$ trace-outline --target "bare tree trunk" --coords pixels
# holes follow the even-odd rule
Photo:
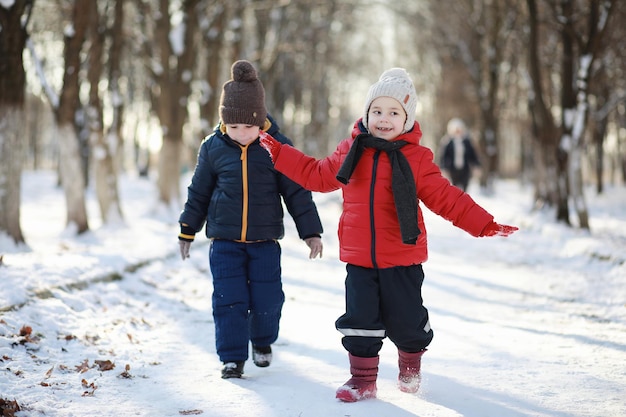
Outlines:
[[[606,64],[600,59],[600,64],[594,90],[591,94],[594,94],[596,98],[595,103],[590,108],[590,114],[592,114],[591,131],[591,142],[593,151],[593,158],[592,163],[595,175],[596,193],[601,195],[604,191],[605,173],[605,158],[606,156],[604,147],[607,134],[609,130],[610,115],[613,108],[612,101],[612,91],[614,88],[608,76]],[[609,157],[612,157],[613,153],[609,151]],[[612,171],[608,177],[613,178]],[[609,162],[609,170],[612,164]]]
[[[535,158],[535,176],[534,180],[535,186],[535,206],[540,207],[545,204],[552,205],[557,205],[557,196],[558,182],[555,168],[557,161],[555,149],[558,130],[555,125],[550,109],[546,103],[541,62],[539,55],[539,24],[540,18],[535,0],[527,0],[529,19],[528,65],[531,84],[531,90],[529,102],[529,110],[531,115],[533,136],[536,141]],[[538,173],[545,174],[539,177]]]
[[[494,180],[498,176],[500,155],[498,138],[500,133],[499,118],[501,107],[498,96],[501,84],[500,75],[500,66],[506,53],[508,41],[513,33],[515,21],[517,16],[517,3],[504,4],[502,1],[484,2],[481,23],[485,28],[482,34],[477,27],[480,41],[480,59],[484,62],[482,73],[476,87],[480,105],[480,113],[483,125],[481,142],[484,157],[481,182],[481,186],[488,192],[494,192]]]
[[[89,104],[87,116],[94,172],[95,188],[103,223],[117,222],[121,220],[121,209],[117,184],[117,175],[114,165],[116,149],[119,148],[116,135],[104,135],[102,102],[98,87],[104,71],[103,58],[105,34],[105,18],[101,18],[97,7],[92,7],[90,36],[91,44],[87,77],[90,85]]]
[[[64,190],[66,203],[67,223],[68,226],[74,226],[77,234],[83,233],[89,230],[85,201],[85,191],[83,169],[80,158],[79,142],[74,125],[69,123],[57,124],[57,135],[59,143],[59,170],[61,182]]]
[[[322,46],[314,49],[315,53],[310,58],[312,71],[309,80],[309,86],[311,93],[311,123],[306,126],[304,138],[320,138],[317,140],[306,140],[304,149],[308,154],[320,157],[325,156],[330,136],[328,121],[331,105],[329,101],[330,91],[330,85],[326,72],[335,52],[329,35],[331,31],[331,25],[337,9],[337,1],[333,0],[320,3],[319,7],[323,8],[320,19],[315,21],[313,33],[313,45]]]
[[[250,0],[241,0],[236,2],[227,2],[228,12],[228,24],[232,38],[229,43],[229,52],[228,56],[231,63],[242,58],[244,46],[243,39],[243,32],[244,26],[242,22],[244,21],[244,14],[246,7]]]
[[[217,3],[216,0],[209,0],[212,6],[210,15],[206,18],[206,25],[200,28],[203,35],[204,47],[208,56],[206,58],[204,79],[206,86],[202,101],[200,104],[201,126],[201,136],[204,137],[211,133],[219,118],[218,113],[219,100],[221,87],[219,83],[221,61],[220,56],[224,41],[223,31],[226,12],[226,6]]]
[[[180,168],[179,164],[182,148],[182,141],[178,138],[172,139],[165,135],[161,148],[158,161],[158,168],[159,175],[158,179],[159,199],[162,202],[169,202],[172,198],[172,190],[179,190]]]
[[[604,178],[605,168],[604,160],[605,156],[604,149],[604,139],[605,139],[608,126],[608,119],[606,117],[600,120],[596,120],[592,134],[595,151],[594,163],[596,180],[596,193],[601,195],[604,191]]]
[[[623,134],[618,133],[621,131],[626,131],[626,115],[617,115],[618,121],[618,125],[622,128],[618,130],[617,149],[618,160],[617,163],[617,169],[621,178],[622,183],[626,183],[626,139]]]
[[[297,130],[295,120],[285,121],[284,116],[285,104],[296,97],[301,97],[301,92],[304,87],[305,82],[293,82],[298,78],[298,74],[293,65],[294,54],[281,54],[278,48],[279,45],[288,49],[289,42],[294,40],[294,36],[284,22],[290,20],[294,27],[305,27],[298,19],[301,13],[299,4],[291,4],[292,15],[287,16],[287,7],[276,6],[272,9],[265,7],[263,2],[256,0],[257,8],[255,12],[255,25],[258,42],[256,54],[259,58],[258,68],[266,91],[266,106],[271,114],[283,129],[289,126],[288,134],[293,141],[295,146],[301,145],[304,137],[303,129]],[[304,111],[301,100],[296,107],[299,111]],[[309,22],[306,27],[310,27]],[[293,16],[297,16],[294,20]]]
[[[21,176],[24,155],[24,144],[23,137],[19,134],[22,130],[23,111],[17,106],[0,103],[0,236],[6,233],[16,244],[25,243],[20,224]],[[0,80],[0,85],[4,84]]]
[[[582,151],[580,147],[577,146],[572,149],[571,156],[571,160],[577,162],[573,163],[570,163],[570,170],[569,174],[570,182],[570,187],[572,191],[571,196],[574,208],[577,214],[580,228],[590,230],[589,218],[589,214],[583,190],[583,179],[581,163],[582,161]]]
[[[608,1],[601,4],[597,1],[589,0],[588,7],[584,15],[588,17],[586,21],[579,22],[578,17],[583,10],[577,9],[572,2],[562,2],[559,18],[565,22],[562,31],[562,38],[564,46],[564,58],[562,86],[563,92],[562,108],[564,109],[562,124],[564,128],[562,143],[562,148],[569,149],[570,154],[568,160],[569,192],[579,220],[579,227],[589,229],[589,215],[583,191],[582,158],[583,150],[583,135],[586,128],[589,109],[589,85],[592,80],[592,64],[602,48],[602,40],[607,28],[611,14],[612,2]],[[575,56],[574,42],[578,47],[578,57]]]
[[[171,25],[169,7],[169,0],[159,0],[159,10],[155,22],[153,46],[157,52],[153,57],[159,64],[158,71],[153,71],[153,77],[159,88],[159,92],[151,92],[152,105],[159,119],[163,137],[162,145],[159,154],[157,169],[158,173],[157,184],[159,195],[159,200],[163,203],[169,205],[178,192],[178,175],[177,168],[179,163],[178,154],[169,153],[178,148],[171,142],[179,140],[175,138],[171,140],[169,138],[175,136],[173,123],[175,116],[172,110],[176,105],[171,77],[170,60],[173,56],[172,47],[170,43],[169,36],[172,29]]]
[[[489,193],[494,192],[494,181],[498,175],[499,157],[497,139],[497,133],[499,130],[498,120],[496,116],[497,111],[490,106],[497,104],[492,100],[483,112],[482,110],[483,127],[481,140],[484,159],[482,163],[483,167],[480,182],[481,186]],[[493,83],[489,88],[496,87]]]
[[[168,205],[180,200],[180,175],[182,140],[183,127],[188,115],[187,104],[191,90],[190,86],[194,67],[194,60],[196,56],[195,48],[198,31],[198,21],[199,17],[198,8],[199,0],[184,0],[182,8],[184,24],[184,41],[182,50],[175,50],[170,42],[170,33],[172,29],[170,19],[169,0],[159,0],[160,14],[155,23],[155,42],[161,65],[161,72],[153,72],[153,76],[160,88],[158,93],[153,91],[152,99],[163,130],[163,145],[160,152],[158,168],[159,172],[158,183],[160,201]]]
[[[570,179],[569,172],[570,160],[573,151],[572,140],[572,129],[571,116],[575,113],[576,99],[576,94],[574,90],[574,40],[569,31],[562,28],[560,32],[562,48],[561,67],[561,118],[562,126],[561,137],[556,150],[557,154],[557,188],[558,192],[557,209],[557,220],[570,224],[569,213],[569,205],[570,187]],[[564,18],[571,18],[572,8],[571,2],[563,2],[564,14]]]
[[[89,23],[90,10],[94,3],[87,1],[76,0],[73,7],[72,18],[74,32],[65,32],[65,47],[64,51],[65,65],[63,80],[63,89],[60,97],[59,106],[56,110],[57,130],[59,142],[59,159],[61,183],[64,189],[67,208],[67,225],[74,224],[78,234],[84,233],[89,229],[85,198],[85,182],[79,146],[79,139],[75,124],[80,102],[79,91],[79,70],[81,66],[80,54]]]
[[[20,226],[21,180],[21,174],[24,157],[25,139],[21,133],[23,129],[24,109],[25,75],[23,63],[23,53],[28,35],[26,31],[26,26],[29,20],[32,6],[31,2],[24,0],[16,0],[11,7],[0,7],[0,234],[6,233],[17,244],[24,243],[24,237]]]
[[[111,40],[109,52],[108,66],[109,90],[112,109],[112,120],[107,134],[109,146],[115,149],[111,152],[114,159],[113,170],[117,177],[122,170],[124,158],[123,147],[124,139],[122,134],[122,130],[124,117],[124,103],[120,89],[120,79],[122,72],[121,67],[125,33],[124,30],[124,22],[125,20],[124,7],[126,0],[115,0],[114,10],[113,25],[110,31],[110,38]]]

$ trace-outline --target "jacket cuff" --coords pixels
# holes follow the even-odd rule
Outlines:
[[[178,236],[178,239],[183,241],[192,242],[194,241],[195,237],[195,230],[189,226],[183,223],[181,223],[180,228],[180,232]]]

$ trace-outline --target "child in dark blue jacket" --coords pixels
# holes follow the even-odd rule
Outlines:
[[[291,141],[281,134],[275,121],[266,113],[264,89],[253,66],[247,61],[236,61],[231,68],[232,79],[225,83],[220,101],[220,122],[213,134],[205,139],[201,145],[193,177],[188,188],[188,197],[179,219],[180,227],[179,242],[182,259],[189,257],[190,243],[206,223],[206,235],[211,241],[209,256],[214,289],[212,301],[217,354],[224,365],[222,372],[222,378],[241,378],[251,341],[253,363],[260,367],[269,366],[272,358],[271,345],[277,340],[284,297],[281,279],[281,250],[278,240],[284,236],[282,199],[294,221],[299,235],[310,248],[309,258],[321,257],[323,247],[321,239],[322,227],[311,193],[276,171],[268,154],[260,145],[258,138],[261,131],[265,131],[281,142],[292,145]]]

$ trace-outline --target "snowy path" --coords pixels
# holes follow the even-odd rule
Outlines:
[[[18,312],[24,323],[38,323],[41,328],[58,329],[58,334],[45,334],[32,350],[11,349],[12,362],[5,365],[14,373],[13,363],[24,363],[24,371],[16,385],[29,385],[30,391],[19,390],[21,403],[34,405],[30,415],[63,416],[172,416],[197,413],[210,416],[303,416],[482,416],[624,416],[624,362],[617,360],[626,350],[624,327],[582,317],[572,321],[567,300],[551,300],[544,294],[522,291],[500,278],[507,274],[507,281],[523,279],[530,271],[491,264],[471,267],[434,253],[426,294],[437,336],[424,360],[424,379],[421,393],[417,397],[401,393],[395,388],[395,353],[388,342],[382,352],[378,400],[344,405],[334,399],[334,389],[347,378],[346,356],[332,323],[342,310],[343,290],[337,260],[302,264],[303,248],[285,249],[285,291],[287,295],[281,337],[275,347],[276,359],[271,368],[261,369],[247,363],[245,380],[222,380],[219,376],[220,365],[215,355],[212,322],[209,302],[210,282],[204,273],[206,246],[195,249],[191,262],[183,264],[173,259],[154,263],[116,282],[93,285],[86,290],[56,293],[54,298],[38,300]],[[110,360],[116,364],[115,370],[102,372],[95,367],[79,374],[72,370],[86,359],[91,366],[95,360]],[[119,377],[127,363],[131,379]],[[79,340],[65,341],[65,335],[76,335]],[[97,388],[82,386],[82,378]],[[56,320],[46,324],[46,316]],[[11,389],[2,395],[12,397]]]
[[[618,417],[626,415],[626,320],[624,297],[622,268],[588,260],[579,265],[571,260],[539,255],[551,251],[546,237],[522,232],[518,238],[474,239],[428,213],[431,248],[429,261],[425,265],[424,297],[436,336],[423,360],[423,384],[419,395],[404,394],[395,389],[396,355],[390,342],[386,341],[381,356],[378,399],[351,404],[337,402],[333,391],[348,378],[347,357],[333,323],[343,310],[344,265],[338,261],[334,223],[338,209],[334,196],[317,197],[324,211],[326,229],[324,259],[312,261],[306,259],[307,249],[290,230],[283,243],[284,288],[286,295],[280,338],[275,347],[275,360],[270,368],[256,368],[248,361],[243,380],[222,380],[215,350],[210,304],[211,284],[207,269],[207,245],[197,241],[192,247],[192,258],[184,262],[178,260],[173,243],[168,255],[114,281],[93,284],[81,289],[52,290],[49,297],[34,298],[19,309],[0,314],[0,398],[17,400],[24,408],[23,416],[159,416],[200,415],[214,417],[318,417],[322,416],[351,417],[525,417]],[[522,220],[507,207],[493,206],[497,218],[514,223]],[[115,363],[114,370],[99,370],[95,360]],[[600,282],[588,282],[592,271],[602,271]],[[18,335],[21,326],[32,326],[31,336]]]

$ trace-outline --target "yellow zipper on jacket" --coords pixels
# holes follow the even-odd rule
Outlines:
[[[248,171],[248,163],[247,152],[249,144],[247,145],[239,145],[241,148],[241,158],[240,156],[242,171],[243,201],[242,214],[242,218],[241,241],[244,242],[247,240],[248,216],[249,206],[249,194]]]

